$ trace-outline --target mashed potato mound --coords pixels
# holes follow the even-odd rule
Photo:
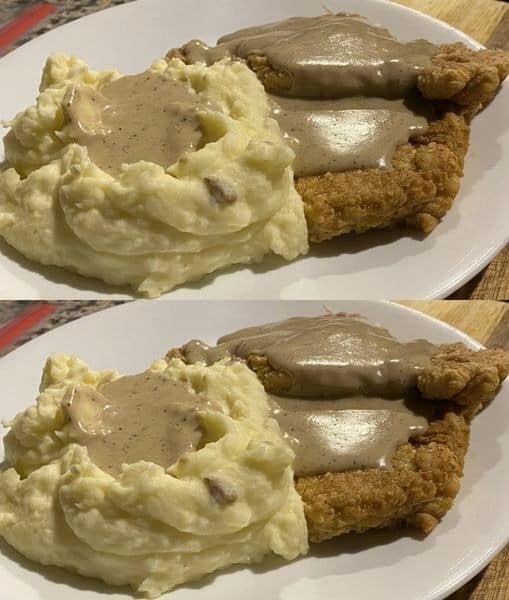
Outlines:
[[[58,354],[49,357],[44,370],[37,403],[15,417],[5,439],[6,459],[13,466],[0,474],[0,535],[23,555],[41,563],[61,566],[86,576],[96,577],[112,584],[128,584],[152,598],[180,584],[232,564],[253,563],[272,551],[289,560],[307,551],[307,533],[302,503],[293,485],[292,452],[282,440],[277,424],[270,416],[266,393],[254,374],[244,364],[222,362],[209,367],[202,365],[185,365],[180,360],[158,361],[150,368],[151,372],[182,382],[220,407],[220,411],[206,411],[201,416],[206,444],[196,451],[188,453],[167,469],[146,461],[123,465],[119,476],[112,476],[97,467],[88,457],[87,448],[74,443],[66,436],[61,403],[67,390],[78,385],[97,386],[120,376],[114,371],[93,372],[79,359]],[[212,477],[234,483],[237,497],[234,502],[222,504],[215,501],[203,480]]]
[[[287,146],[275,121],[269,118],[269,107],[263,87],[247,67],[239,63],[219,63],[209,67],[159,60],[149,68],[156,74],[186,82],[197,93],[214,102],[221,110],[203,110],[198,114],[203,134],[202,146],[166,168],[146,160],[124,165],[118,177],[107,173],[90,160],[87,147],[74,143],[68,130],[62,104],[66,91],[72,86],[83,85],[94,89],[121,76],[115,71],[92,72],[82,60],[55,53],[46,63],[36,104],[16,116],[4,141],[7,161],[11,167],[0,174],[0,235],[25,256],[42,264],[57,265],[112,284],[128,284],[145,296],[155,297],[181,283],[195,279],[228,265],[261,261],[265,253],[274,252],[289,260],[308,251],[307,231],[302,202],[294,187],[291,167],[293,153]],[[233,202],[218,202],[207,183],[211,178],[220,178],[236,198]]]

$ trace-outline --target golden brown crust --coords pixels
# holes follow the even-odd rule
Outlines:
[[[402,523],[427,533],[433,529],[440,519],[451,507],[459,488],[469,436],[468,423],[479,409],[493,398],[501,382],[509,374],[509,352],[501,350],[488,350],[474,351],[460,343],[439,346],[439,350],[432,358],[432,365],[418,377],[418,386],[424,398],[437,401],[438,411],[443,406],[449,406],[445,413],[431,422],[428,430],[397,449],[392,461],[393,470],[384,471],[373,469],[298,478],[295,486],[303,499],[311,541],[318,542],[349,532],[360,532],[372,528],[391,527]],[[291,377],[286,373],[272,368],[265,356],[250,356],[247,361],[270,393],[283,393],[291,387]]]
[[[509,352],[502,350],[471,350],[461,343],[440,346],[438,351],[432,358],[432,365],[418,376],[418,387],[424,398],[436,401],[437,410],[445,410],[444,414],[431,422],[428,430],[397,449],[392,461],[393,469],[385,471],[372,469],[299,478],[295,481],[297,489],[303,499],[311,541],[318,542],[352,531],[359,532],[369,529],[405,524],[428,534],[451,507],[459,488],[465,454],[468,446],[469,430],[468,424],[476,413],[493,398],[500,384],[509,373]],[[284,393],[291,388],[291,378],[287,373],[272,368],[265,356],[250,356],[247,361],[269,393]]]
[[[451,105],[449,109],[471,118],[488,103],[493,99],[503,81],[509,73],[509,51],[498,49],[474,50],[459,42],[440,46],[440,51],[432,58],[430,66],[419,75],[417,86],[423,97],[432,100],[448,101]],[[284,93],[291,89],[292,83],[291,75],[283,71],[274,70],[266,57],[258,55],[249,55],[246,63],[256,74],[268,92],[278,94]]]
[[[246,60],[249,67],[254,71],[268,93],[280,94],[291,89],[293,80],[291,75],[283,71],[279,71],[272,68],[272,67],[266,56],[253,54],[248,56]]]
[[[356,170],[296,178],[296,188],[303,199],[310,241],[316,243],[351,232],[362,233],[368,230],[406,225],[425,233],[431,232],[451,207],[460,185],[469,138],[468,120],[490,101],[509,72],[509,52],[498,50],[473,51],[461,43],[442,45],[439,53],[433,57],[430,67],[419,76],[418,87],[423,96],[433,101],[443,114],[431,124],[426,134],[413,138],[409,143],[399,147],[393,157],[391,170],[381,169]],[[283,71],[274,70],[265,56],[249,55],[246,63],[256,74],[269,93],[280,93],[290,88],[292,83],[291,76]],[[167,58],[186,59],[185,53],[178,49],[169,52]]]
[[[310,241],[318,242],[350,232],[360,233],[371,229],[407,224],[427,233],[435,227],[440,219],[451,207],[460,185],[460,179],[463,173],[463,161],[468,147],[469,129],[464,118],[453,113],[446,113],[442,118],[431,123],[428,132],[397,148],[392,161],[393,169],[369,169],[296,178],[296,188],[303,199]]]
[[[509,352],[501,349],[475,351],[460,343],[440,345],[438,351],[431,359],[431,366],[418,375],[417,386],[423,397],[430,400],[446,401],[457,406],[455,410],[469,420],[487,403],[492,399],[501,383],[509,375]],[[247,364],[257,375],[268,393],[283,394],[288,393],[292,388],[292,380],[289,374],[272,366],[266,356],[250,355],[247,359]]]
[[[284,393],[290,390],[292,386],[292,379],[289,374],[282,370],[273,368],[270,364],[266,356],[254,355],[249,355],[246,360],[248,366],[254,371],[268,393],[272,393],[276,394],[280,393]]]
[[[182,49],[178,48],[173,48],[169,50],[165,56],[165,60],[168,62],[174,59],[179,59],[187,63],[187,58],[185,54]]]
[[[469,428],[462,416],[448,412],[431,423],[427,432],[397,449],[393,457],[391,470],[370,469],[297,478],[295,487],[303,499],[310,541],[320,542],[345,533],[406,524],[428,534],[452,505],[459,488],[464,458],[468,445]]]
[[[165,356],[165,360],[168,361],[174,359],[179,359],[185,362],[186,362],[186,358],[184,354],[181,349],[182,348],[172,348],[167,352]]]
[[[435,416],[425,433],[416,436],[407,443],[398,447],[392,459],[392,470],[368,469],[296,478],[296,489],[303,499],[310,541],[319,542],[350,532],[362,532],[370,529],[406,525],[428,534],[452,506],[459,488],[469,439],[469,422],[478,410],[493,398],[501,382],[509,373],[509,352],[502,350],[471,350],[461,343],[440,345],[439,350],[432,358],[432,365],[418,377],[418,387],[424,398],[435,401]],[[281,370],[273,369],[266,356],[250,355],[246,363],[256,374],[268,393],[283,394],[292,387],[291,375]],[[180,349],[172,349],[166,357],[186,359]]]
[[[456,405],[456,411],[463,415],[467,422],[492,399],[502,381],[509,375],[509,352],[500,349],[475,351],[460,343],[440,346],[439,352],[432,357],[432,366],[418,376],[418,387],[424,398],[435,400],[445,400]]]
[[[430,66],[418,78],[418,89],[424,97],[433,100],[447,100],[454,110],[471,118],[493,99],[501,84],[509,73],[509,52],[504,50],[473,50],[461,43],[441,45],[439,53],[434,56]]]

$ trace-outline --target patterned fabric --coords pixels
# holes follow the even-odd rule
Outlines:
[[[68,322],[118,304],[122,304],[124,301],[95,301],[60,301],[50,302],[56,307],[53,312],[22,333],[6,346],[0,347],[0,356],[5,355],[23,344],[35,338],[40,335]],[[0,303],[0,331],[11,322],[29,308],[37,304],[36,302],[24,301],[4,301]]]
[[[0,357],[34,338],[61,325],[81,317],[121,303],[112,301],[57,301],[50,303],[55,306],[55,310],[35,324],[24,331],[9,344],[0,348]],[[133,0],[53,0],[56,10],[31,29],[22,37],[8,46],[6,52],[10,51],[36,37],[59,26],[81,17],[112,6],[122,4]],[[0,28],[8,23],[26,9],[40,3],[39,0],[0,0]],[[5,301],[0,303],[0,331],[15,319],[21,316],[28,308],[38,303],[26,301]]]
[[[4,52],[8,52],[32,39],[57,27],[76,19],[109,7],[129,2],[134,0],[55,0],[46,2],[54,4],[57,8],[54,12],[31,29],[23,36],[8,46]],[[38,4],[40,0],[0,0],[0,27],[6,24],[28,7]]]

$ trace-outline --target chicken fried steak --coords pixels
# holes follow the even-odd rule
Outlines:
[[[361,233],[370,229],[407,225],[428,234],[451,207],[460,185],[469,138],[469,123],[472,117],[493,98],[509,71],[509,53],[501,50],[473,51],[461,43],[438,46],[424,40],[402,43],[395,39],[388,30],[371,24],[358,15],[328,14],[317,17],[296,17],[276,23],[244,29],[222,37],[213,48],[196,39],[169,53],[168,57],[209,64],[226,57],[243,60],[256,73],[271,98],[274,118],[278,121],[285,137],[296,153],[295,163],[296,187],[303,200],[311,242],[319,242],[350,232]]]
[[[168,357],[178,357],[188,362],[212,363],[225,357],[245,360],[258,376],[271,398],[273,417],[279,422],[283,435],[296,454],[295,464],[296,487],[304,502],[310,540],[320,542],[345,533],[406,524],[428,534],[452,505],[459,488],[465,454],[468,447],[470,421],[477,411],[490,401],[509,372],[509,353],[502,350],[473,351],[462,344],[435,345],[423,340],[401,343],[387,331],[353,315],[338,314],[309,318],[297,318],[241,330],[220,338],[216,346],[210,347],[197,339],[169,352]]]

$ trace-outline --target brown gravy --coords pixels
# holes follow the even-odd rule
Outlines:
[[[390,468],[392,456],[397,446],[408,441],[411,436],[426,431],[428,424],[428,415],[415,397],[417,373],[431,364],[431,357],[437,350],[436,346],[424,339],[401,343],[384,328],[372,325],[355,316],[343,314],[328,314],[316,317],[297,317],[274,323],[242,329],[219,339],[217,346],[210,347],[198,340],[192,340],[181,349],[187,361],[211,364],[225,357],[245,359],[254,355],[265,356],[271,367],[288,375],[291,385],[271,396],[272,416],[278,421],[285,439],[296,453],[294,468],[297,476],[365,468]]]
[[[97,91],[84,85],[71,88],[64,97],[63,106],[67,121],[67,130],[74,141],[87,147],[91,160],[108,174],[117,175],[123,163],[134,163],[142,160],[158,164],[166,168],[173,164],[185,154],[199,148],[202,137],[202,131],[197,113],[201,110],[219,110],[212,103],[194,92],[187,83],[159,74],[148,71],[137,75],[125,76],[104,84]]]
[[[182,47],[188,61],[211,64],[225,57],[247,59],[250,55],[265,57],[272,68],[288,75],[289,85],[278,94],[303,98],[335,98],[362,95],[380,96],[389,98],[402,97],[415,87],[418,74],[428,64],[438,48],[427,40],[417,40],[410,42],[400,42],[385,28],[371,24],[361,16],[344,14],[328,14],[315,17],[295,17],[277,22],[243,29],[221,37],[216,47],[209,47],[198,40],[193,40]]]
[[[398,445],[406,443],[411,436],[424,432],[428,425],[427,415],[423,413],[422,404],[408,399],[390,399],[371,397],[342,398],[329,400],[301,399],[271,396],[272,406],[272,416],[278,421],[285,440],[295,453],[294,470],[296,476],[303,476],[367,468],[390,468],[392,456]]]
[[[406,393],[415,387],[418,372],[430,364],[430,358],[436,351],[436,346],[425,340],[401,342],[394,338],[385,328],[374,326],[359,318],[342,314],[328,314],[316,317],[295,317],[279,322],[243,329],[220,338],[216,347],[210,347],[198,340],[193,340],[183,347],[183,353],[189,362],[204,362],[210,365],[226,355],[244,359],[251,355],[265,356],[272,367],[283,371],[291,376],[292,385],[286,395],[315,398],[342,397],[353,395],[395,397]]]
[[[331,100],[314,100],[271,96],[272,115],[278,122],[284,137],[296,155],[293,165],[296,176],[304,176],[355,169],[384,168],[390,167],[393,154],[398,146],[407,143],[410,137],[425,132],[428,127],[427,108],[423,107],[424,102],[361,96]]]
[[[147,371],[133,376],[125,376],[105,384],[98,390],[85,386],[76,387],[66,395],[62,404],[67,423],[67,430],[73,439],[87,447],[90,458],[98,467],[112,474],[120,473],[122,463],[133,463],[139,461],[150,461],[166,468],[173,464],[185,453],[195,450],[200,444],[202,433],[198,411],[211,410],[211,403],[189,389],[184,384]]]
[[[344,14],[329,14],[316,17],[296,17],[270,24],[243,29],[220,38],[217,46],[209,47],[198,40],[193,40],[181,48],[188,62],[213,63],[224,58],[248,60],[251,67],[269,66],[279,74],[266,89],[272,94],[273,116],[278,122],[285,137],[296,153],[294,168],[297,177],[364,168],[389,168],[396,147],[407,142],[412,135],[424,132],[428,125],[427,114],[407,98],[415,91],[418,74],[428,65],[439,48],[426,40],[399,42],[387,29],[368,23],[363,17]]]

